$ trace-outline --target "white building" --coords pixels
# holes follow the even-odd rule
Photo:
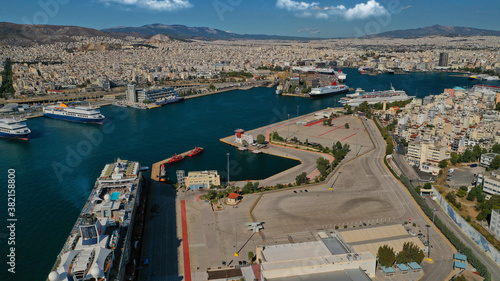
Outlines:
[[[491,163],[491,162],[496,156],[500,155],[500,154],[494,153],[484,153],[486,154],[482,154],[480,158],[480,165],[484,167],[489,167]]]
[[[500,238],[500,209],[496,209],[492,210],[490,222],[490,229],[494,232],[496,236]]]
[[[317,241],[300,243],[263,246],[257,248],[257,258],[261,263],[261,280],[266,281],[275,281],[294,280],[298,278],[301,280],[368,280],[372,280],[368,277],[375,277],[376,263],[376,258],[370,252],[350,253],[346,251],[334,251],[322,241]]]
[[[489,194],[494,195],[500,195],[500,174],[495,174],[497,173],[493,172],[490,175],[486,174],[478,174],[478,179],[477,184],[481,184],[482,186],[483,191]]]
[[[444,160],[449,159],[449,156],[446,152],[446,147],[430,143],[420,142],[414,142],[409,144],[408,149],[407,159],[409,163],[418,167],[421,171],[430,173],[438,175],[440,169],[438,166],[441,161]]]

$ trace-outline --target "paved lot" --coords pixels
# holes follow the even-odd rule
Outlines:
[[[461,186],[465,186],[469,187],[472,186],[472,182],[475,177],[474,174],[480,173],[484,173],[485,169],[486,168],[480,167],[476,167],[472,168],[468,167],[461,167],[457,168],[454,168],[454,172],[452,173],[451,174],[451,179],[446,183],[451,187],[457,189]],[[450,175],[450,173],[447,174]]]

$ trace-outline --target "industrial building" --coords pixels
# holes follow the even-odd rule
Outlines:
[[[356,253],[349,253],[339,245],[335,247],[328,247],[323,239],[318,241],[290,244],[263,246],[257,248],[257,259],[260,263],[261,280],[266,281],[305,280],[325,280],[368,281],[375,276],[376,264],[376,260],[375,256],[368,252]],[[335,239],[329,242],[334,244]]]
[[[193,190],[201,188],[209,188],[213,185],[217,185],[216,186],[220,185],[220,176],[219,176],[217,171],[215,170],[212,170],[208,171],[194,171],[188,172],[188,176],[184,178],[186,188]]]

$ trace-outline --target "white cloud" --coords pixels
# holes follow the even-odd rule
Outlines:
[[[347,8],[343,5],[333,6],[320,6],[320,3],[316,2],[310,2],[287,0],[277,0],[276,5],[279,8],[295,13],[296,16],[305,17],[314,17],[320,19],[327,19],[331,17],[343,17],[347,20],[364,19],[375,16],[387,15],[389,12],[375,0],[369,0],[365,3],[356,4],[353,8]]]
[[[131,6],[136,6],[142,8],[153,10],[164,11],[170,11],[182,9],[189,8],[193,6],[188,0],[100,0],[106,4],[113,3],[117,3],[122,5]]]

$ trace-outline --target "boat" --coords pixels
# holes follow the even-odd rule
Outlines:
[[[362,74],[373,71],[373,67],[367,66],[363,66],[358,68],[358,72],[360,72]]]
[[[73,106],[69,106],[63,102],[58,105],[51,105],[43,107],[43,116],[51,118],[63,120],[76,122],[91,123],[95,123],[102,124],[105,117],[101,113],[99,107],[95,107],[87,106],[89,107]]]
[[[47,280],[55,281],[112,280],[124,280],[126,265],[133,260],[135,250],[132,244],[134,234],[133,230],[137,227],[141,227],[141,224],[135,224],[136,215],[139,206],[144,181],[140,169],[140,163],[119,159],[115,162],[106,165],[97,179],[93,189],[84,206],[49,275]]]
[[[313,88],[309,94],[311,98],[316,97],[330,95],[334,94],[345,93],[349,91],[349,87],[345,85],[338,85],[335,81],[329,86],[323,87]]]
[[[29,135],[31,131],[27,126],[25,119],[18,119],[4,118],[0,118],[0,137],[5,138],[17,139],[24,140],[28,140]]]
[[[160,167],[160,181],[164,181],[168,180],[166,178],[167,174],[165,166],[165,163],[162,163]]]
[[[188,153],[188,156],[191,157],[196,155],[202,152],[203,152],[204,149],[200,147],[196,147]]]
[[[112,105],[120,107],[129,107],[126,103],[118,101],[113,103],[112,104]]]
[[[276,91],[276,95],[279,95],[283,93],[283,89],[282,85],[278,85],[280,86],[277,86]]]
[[[386,70],[388,74],[393,74],[396,72],[392,69],[388,69]]]
[[[183,155],[179,155],[175,154],[174,156],[170,158],[167,162],[169,164],[181,161],[182,160],[185,158]]]
[[[158,99],[155,101],[156,105],[164,105],[177,102],[184,100],[184,98],[179,96],[176,94],[172,94],[165,97]]]
[[[334,75],[336,76],[338,81],[340,82],[344,82],[346,79],[347,74],[346,74],[341,71],[341,69],[339,69],[337,73],[337,71],[334,71]]]
[[[351,94],[347,94],[346,97],[341,98],[340,102],[343,104],[352,105],[358,105],[366,101],[369,104],[373,104],[377,103],[399,101],[403,101],[414,98],[414,97],[407,95],[405,91],[401,90],[395,90],[391,83],[391,89],[389,90],[380,91],[366,92],[358,88],[355,93]]]
[[[262,153],[262,151],[258,150],[253,150],[252,153],[257,154],[258,154]]]
[[[240,151],[246,151],[249,149],[247,147],[244,146],[236,148]]]

